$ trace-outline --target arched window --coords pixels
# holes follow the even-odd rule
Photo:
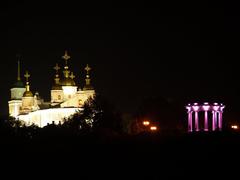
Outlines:
[[[80,106],[84,105],[83,104],[81,99],[80,98],[78,102],[79,106]]]
[[[58,95],[58,100],[61,100],[61,95]]]

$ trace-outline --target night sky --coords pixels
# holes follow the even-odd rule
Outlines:
[[[216,101],[226,103],[226,111],[233,113],[235,118],[239,115],[238,105],[240,88],[239,83],[240,72],[238,64],[240,59],[239,50],[240,32],[238,8],[237,4],[224,3],[214,4],[205,3],[201,1],[190,4],[179,2],[175,4],[152,4],[142,1],[125,4],[120,4],[109,1],[70,3],[70,1],[41,4],[26,2],[11,3],[1,7],[0,11],[1,23],[0,34],[1,38],[0,83],[0,110],[1,115],[7,114],[8,108],[7,102],[10,96],[10,87],[15,82],[17,73],[16,54],[21,54],[21,59],[24,70],[28,69],[31,75],[30,81],[32,92],[38,91],[45,100],[50,100],[50,89],[53,81],[54,73],[53,67],[56,63],[63,64],[61,57],[64,54],[64,50],[68,50],[71,57],[69,64],[76,76],[76,83],[82,88],[84,84],[84,68],[87,63],[92,67],[93,71],[91,72],[92,82],[97,92],[108,98],[112,102],[123,112],[133,112],[142,99],[149,97],[161,97],[184,104],[191,102]],[[185,111],[182,105],[181,110]]]

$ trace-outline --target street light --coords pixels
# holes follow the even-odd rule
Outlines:
[[[143,125],[146,126],[147,126],[151,123],[148,121],[143,121]]]
[[[232,125],[231,128],[236,130],[237,128],[238,130],[238,126],[236,125]]]
[[[157,129],[157,127],[155,126],[151,126],[150,129],[152,131],[156,131]]]

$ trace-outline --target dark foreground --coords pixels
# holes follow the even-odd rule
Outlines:
[[[239,177],[240,135],[235,133],[227,132],[223,133],[195,134],[187,134],[171,135],[165,136],[161,134],[144,134],[136,136],[118,136],[120,135],[109,136],[96,134],[82,137],[50,136],[32,139],[12,138],[7,138],[1,137],[1,172],[7,174],[9,178],[16,175],[19,179],[27,177],[32,179],[43,178],[85,179],[165,179],[177,177],[185,179],[209,178],[226,177],[230,179],[235,176]]]

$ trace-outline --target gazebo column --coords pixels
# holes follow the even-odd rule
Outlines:
[[[193,129],[192,124],[192,111],[189,111],[188,114],[188,132],[192,132]]]
[[[219,111],[218,116],[219,114],[218,122],[218,126],[220,132],[222,129],[222,111]]]
[[[215,111],[215,128],[217,131],[218,127],[218,118],[219,120],[218,115],[218,111]]]
[[[208,111],[205,111],[204,116],[204,131],[208,131]]]
[[[195,130],[198,131],[199,131],[199,124],[198,111],[195,111]]]
[[[216,129],[216,116],[215,118],[216,114],[215,111],[212,111],[212,130],[215,131]]]

